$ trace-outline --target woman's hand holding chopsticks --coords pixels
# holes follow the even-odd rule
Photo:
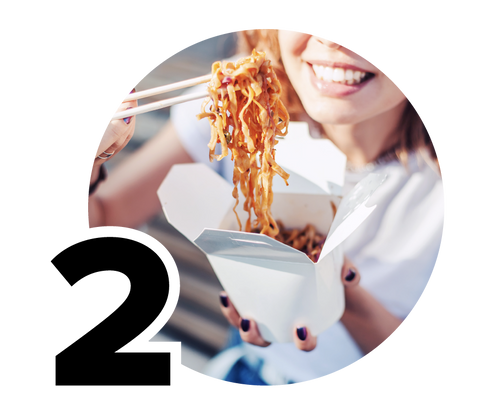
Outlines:
[[[106,129],[96,152],[90,183],[91,182],[89,194],[92,194],[101,180],[105,179],[105,173],[102,165],[107,161],[115,156],[126,146],[134,134],[135,126],[135,115],[121,119],[111,120]],[[118,111],[122,111],[137,107],[137,100],[124,102],[119,106]]]
[[[134,134],[135,126],[135,115],[127,118],[122,118],[114,120],[108,120],[104,126],[95,147],[91,162],[97,166],[114,157],[126,146]],[[137,100],[132,101],[118,103],[113,110],[113,113],[118,113],[128,109],[137,107]],[[135,92],[132,86],[125,94],[129,94]]]

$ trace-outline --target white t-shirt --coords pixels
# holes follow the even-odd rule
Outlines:
[[[361,179],[371,172],[386,173],[388,178],[373,195],[369,203],[378,205],[374,211],[344,243],[344,251],[360,272],[362,285],[389,311],[398,317],[405,318],[416,304],[430,277],[437,258],[441,240],[444,212],[442,182],[436,168],[419,156],[412,154],[406,167],[397,161],[378,164],[356,171],[346,170],[344,194],[348,193]],[[265,349],[245,343],[243,347],[248,355],[260,357],[284,378],[297,382],[313,379],[332,373],[358,360],[364,355],[342,324],[338,322],[318,336],[317,348],[310,352],[302,352],[292,344],[273,344]],[[229,156],[220,161],[209,162],[207,144],[210,138],[210,128],[207,120],[197,121],[196,116],[201,110],[201,101],[194,101],[172,108],[172,119],[181,140],[194,161],[206,163],[231,182],[233,166]]]

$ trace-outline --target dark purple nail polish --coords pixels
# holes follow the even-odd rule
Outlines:
[[[125,117],[127,118],[123,118],[123,121],[127,124],[129,124],[131,120],[132,117]],[[134,107],[128,107],[126,110],[132,109]]]
[[[301,327],[296,329],[297,333],[297,334],[299,338],[301,341],[305,341],[307,337],[307,329],[305,327]]]
[[[250,326],[250,321],[247,319],[242,319],[240,324],[241,328],[244,332],[247,332],[249,330]]]
[[[345,280],[349,282],[353,280],[355,278],[356,274],[356,272],[350,268],[349,267],[349,271],[345,278]]]
[[[226,309],[228,306],[228,297],[226,295],[222,295],[221,293],[220,298],[221,303]]]

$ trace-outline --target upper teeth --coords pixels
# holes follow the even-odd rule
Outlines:
[[[354,71],[351,69],[346,69],[335,67],[335,68],[327,66],[316,65],[312,65],[312,66],[315,73],[318,78],[327,81],[331,82],[344,83],[349,85],[356,84],[360,83],[362,79],[366,76],[366,72],[358,71]]]

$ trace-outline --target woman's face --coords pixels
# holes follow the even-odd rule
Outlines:
[[[336,44],[314,36],[295,32],[279,31],[280,50],[286,72],[304,107],[309,116],[316,121],[323,124],[356,124],[377,116],[394,108],[405,100],[405,96],[381,71],[359,56],[347,49]]]

